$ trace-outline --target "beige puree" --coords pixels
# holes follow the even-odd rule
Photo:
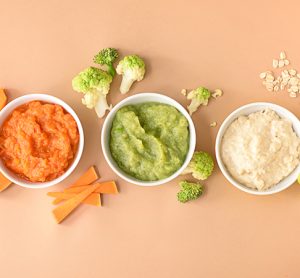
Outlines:
[[[222,141],[221,150],[221,155],[225,165],[234,179],[248,187],[256,189],[260,191],[265,190],[277,184],[294,170],[299,163],[300,143],[300,139],[293,130],[291,122],[285,119],[280,118],[278,114],[269,108],[265,110],[253,113],[247,116],[241,116],[234,121],[228,128],[225,133]]]

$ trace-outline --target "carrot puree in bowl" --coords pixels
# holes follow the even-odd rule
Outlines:
[[[71,164],[75,156],[79,141],[79,134],[76,122],[72,116],[64,110],[61,106],[56,104],[44,103],[40,101],[33,101],[24,105],[17,107],[5,121],[0,130],[0,156],[6,167],[23,178],[32,182],[42,182],[54,180],[63,174]]]

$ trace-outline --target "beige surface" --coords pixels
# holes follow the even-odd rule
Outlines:
[[[135,85],[131,93],[146,91],[162,92],[186,105],[186,101],[179,93],[182,88],[193,88],[202,84],[212,89],[219,87],[224,90],[225,96],[197,112],[193,117],[197,128],[198,148],[213,152],[215,138],[218,128],[209,128],[209,122],[216,121],[220,124],[227,114],[240,105],[255,101],[270,101],[284,106],[300,117],[299,99],[290,99],[286,93],[270,94],[263,89],[257,74],[270,67],[272,59],[285,49],[294,66],[300,68],[299,43],[299,1],[275,1],[282,3],[277,5],[272,1],[251,1],[252,4],[241,1],[194,1],[46,1],[0,1],[0,31],[1,37],[0,66],[0,85],[8,89],[10,99],[30,92],[49,93],[66,100],[79,114],[85,129],[86,145],[82,161],[68,181],[55,187],[62,190],[91,164],[97,164],[104,180],[117,179],[121,192],[120,196],[104,196],[102,209],[83,206],[61,225],[56,225],[51,213],[52,206],[45,190],[28,190],[15,186],[0,195],[0,276],[4,278],[93,277],[151,278],[214,277],[299,277],[300,226],[299,222],[300,200],[300,186],[296,185],[277,195],[264,197],[252,196],[237,190],[227,182],[218,169],[210,179],[205,182],[206,190],[203,198],[188,204],[180,204],[176,201],[177,183],[180,179],[161,187],[145,188],[128,184],[115,176],[104,161],[100,146],[100,131],[102,122],[97,119],[95,113],[84,108],[80,103],[80,96],[72,91],[70,79],[79,71],[90,65],[93,56],[101,47],[112,46],[118,47],[122,54],[138,53],[146,59],[148,70],[145,80]],[[120,81],[118,77],[114,82],[109,99],[114,103],[122,99],[117,90]]]

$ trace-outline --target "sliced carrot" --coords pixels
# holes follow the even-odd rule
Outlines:
[[[91,166],[75,183],[70,186],[71,187],[75,187],[83,185],[88,185],[94,182],[98,179],[100,178],[100,177],[97,172],[95,168],[95,166]],[[58,198],[53,201],[53,204],[57,204],[63,201],[65,199],[63,199]]]
[[[95,191],[95,193],[112,194],[118,194],[118,190],[115,182],[113,181],[109,181],[107,182],[97,183],[99,184],[99,188]],[[82,185],[84,186],[71,187],[64,190],[64,193],[79,193],[88,188],[89,188],[90,185]],[[58,204],[64,200],[64,199],[57,196],[57,198],[53,200],[52,204]],[[50,193],[51,195],[51,192]]]
[[[96,191],[97,193],[110,194],[117,194],[119,193],[118,190],[117,186],[115,182],[116,181],[108,181],[104,182],[101,182],[97,190]]]
[[[80,205],[83,200],[87,198],[90,194],[94,192],[100,186],[97,184],[93,185],[91,185],[91,186],[80,193],[75,195],[74,197],[68,200],[64,203],[53,210],[53,214],[57,222],[57,223],[61,223],[68,215]]]
[[[48,196],[56,198],[53,202],[54,204],[58,204],[56,200],[67,200],[72,198],[77,195],[76,193],[72,193],[56,192],[50,192],[46,194],[48,195]],[[91,193],[87,198],[82,201],[82,203],[95,206],[101,206],[101,201],[100,194],[98,193]]]
[[[54,205],[56,205],[64,201],[65,200],[61,198],[57,198],[53,200],[52,203]]]
[[[0,173],[0,192],[1,192],[8,188],[12,183],[12,182],[5,177],[5,176]]]
[[[0,110],[6,105],[7,101],[7,97],[5,92],[4,89],[0,89]]]
[[[95,166],[91,166],[75,183],[70,186],[70,187],[74,187],[84,185],[88,185],[94,182],[98,179],[100,178],[100,177],[97,172],[95,168]]]
[[[94,192],[100,193],[107,194],[118,194],[118,190],[115,182],[113,181],[106,181],[108,182],[94,183],[99,185],[98,189]],[[67,188],[63,191],[66,193],[79,193],[88,188],[91,185],[84,185],[80,186]]]

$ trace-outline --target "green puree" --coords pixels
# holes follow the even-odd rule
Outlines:
[[[144,103],[122,107],[117,113],[113,121],[111,132],[110,145],[111,152],[113,157],[121,169],[130,175],[140,180],[147,181],[153,181],[163,179],[168,177],[178,170],[182,166],[189,148],[189,136],[188,123],[185,117],[175,108],[169,105],[154,102],[152,103]]]

